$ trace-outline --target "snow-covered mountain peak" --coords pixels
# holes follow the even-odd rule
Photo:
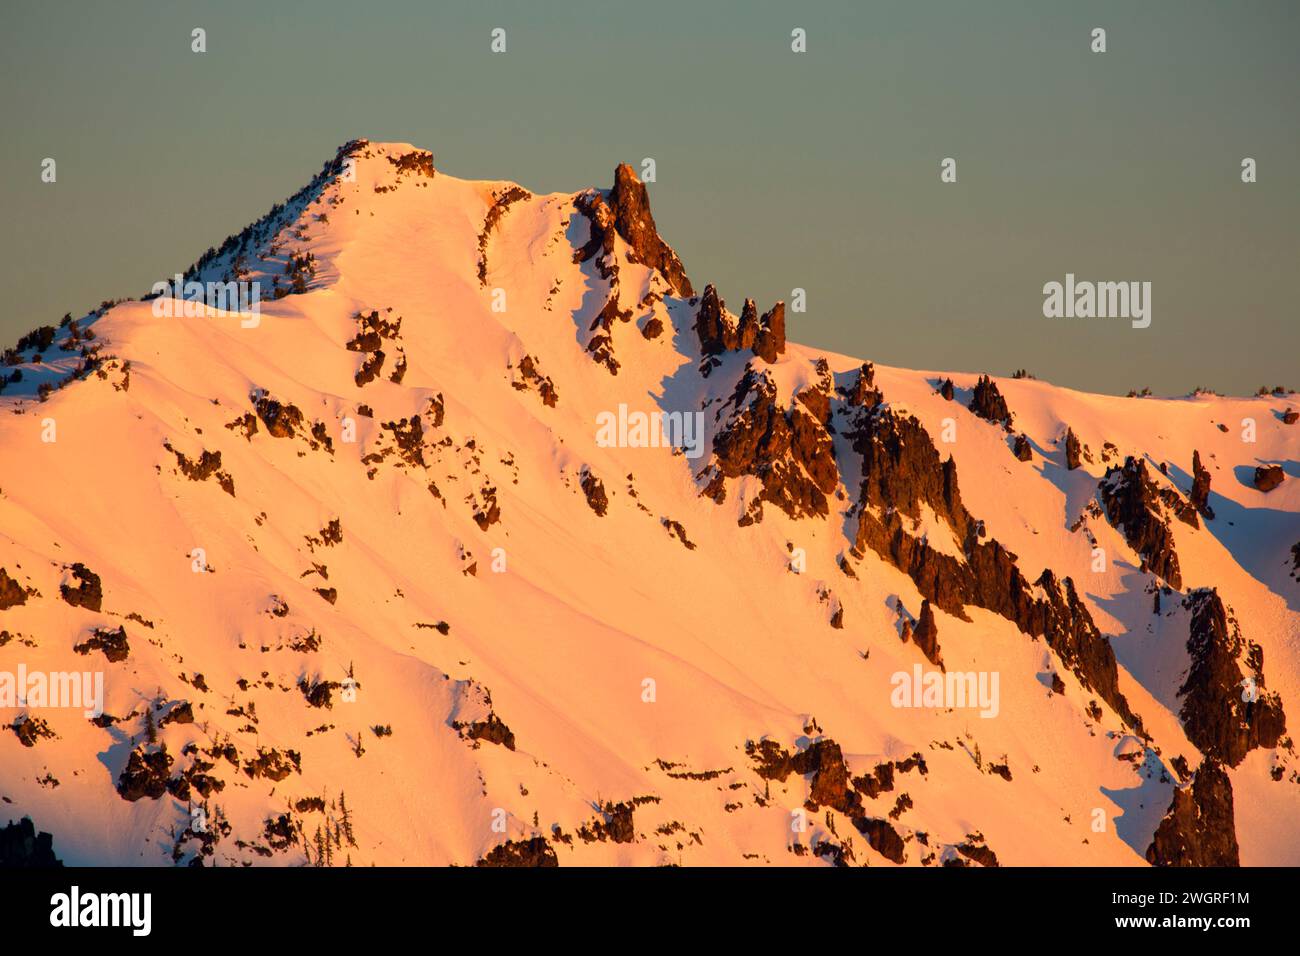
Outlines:
[[[1285,719],[1300,694],[1300,435],[1291,394],[1170,400],[1087,395],[1033,380],[890,368],[798,344],[798,306],[746,300],[735,313],[709,283],[698,289],[657,227],[634,168],[617,165],[611,185],[538,196],[519,184],[451,178],[417,146],[349,142],[299,192],[201,257],[171,288],[36,328],[4,356],[0,413],[0,656],[0,799],[54,835],[54,851],[72,863],[854,863],[932,865],[1295,862],[1300,776]],[[102,709],[3,699],[3,675],[34,671],[102,676]]]

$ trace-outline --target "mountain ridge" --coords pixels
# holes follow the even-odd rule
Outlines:
[[[111,305],[12,352],[23,378],[1,392],[0,567],[24,600],[0,610],[0,662],[107,671],[107,727],[60,709],[16,708],[0,788],[69,862],[478,863],[899,863],[932,865],[1290,862],[1300,783],[1283,710],[1296,699],[1300,591],[1286,560],[1300,534],[1297,445],[1286,396],[1168,400],[1097,397],[1036,382],[893,369],[787,342],[783,306],[730,313],[712,285],[698,293],[652,221],[646,188],[622,165],[611,189],[536,196],[517,183],[455,180],[415,146],[351,141],[296,195],[186,269],[184,282],[258,281],[271,289],[254,328],[235,315],[158,318],[154,299]],[[1003,696],[997,719],[891,705],[891,678],[918,665],[947,674],[998,672]],[[706,457],[597,443],[595,416],[620,406],[702,417]],[[1208,589],[1243,622],[1244,640],[1180,603]],[[1205,468],[1214,517],[1189,515],[1193,472]],[[72,603],[78,565],[96,576],[100,607]],[[1234,675],[1260,690],[1248,713],[1232,709]],[[1272,463],[1285,477],[1267,492],[1245,476]],[[1256,421],[1255,443],[1239,439],[1242,419]]]

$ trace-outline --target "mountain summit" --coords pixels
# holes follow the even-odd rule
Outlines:
[[[346,144],[300,192],[145,296],[34,330],[4,354],[0,386],[0,795],[14,820],[29,816],[59,859],[72,864],[895,865],[899,866],[1300,864],[1300,766],[1288,728],[1300,701],[1300,436],[1293,394],[1117,398],[1073,392],[1031,379],[895,369],[797,344],[798,298],[730,310],[714,285],[698,290],[654,223],[647,188],[625,164],[609,188],[538,196],[519,184],[448,177],[425,149],[357,140]]]

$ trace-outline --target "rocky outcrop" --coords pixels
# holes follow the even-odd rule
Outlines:
[[[26,603],[28,595],[18,582],[9,576],[5,568],[0,567],[0,611]]]
[[[785,314],[784,303],[778,302],[760,317],[753,299],[746,299],[739,322],[733,322],[714,286],[710,284],[705,289],[698,306],[695,328],[703,356],[715,356],[730,352],[750,351],[768,363],[774,363],[785,350]]]
[[[1213,509],[1208,505],[1208,499],[1211,486],[1211,474],[1203,467],[1198,450],[1193,451],[1193,483],[1189,496],[1189,501],[1199,514],[1208,520],[1215,518]]]
[[[527,840],[516,841],[511,840],[497,846],[475,864],[479,867],[519,867],[523,868],[546,867],[558,867],[558,860],[555,851],[544,837],[537,836]]]
[[[41,718],[25,714],[16,718],[11,727],[19,741],[24,747],[33,748],[40,739],[53,739],[57,736],[49,727],[46,721]]]
[[[488,211],[478,238],[479,263],[477,268],[480,285],[486,285],[487,275],[487,247],[492,233],[510,206],[516,202],[531,199],[531,193],[519,186],[514,185],[493,192],[493,202]]]
[[[701,354],[707,356],[717,355],[739,348],[739,333],[732,326],[726,313],[725,306],[713,284],[708,284],[701,296],[696,316],[695,330],[700,343]]]
[[[776,362],[779,355],[784,354],[786,342],[785,319],[785,305],[779,301],[759,319],[757,336],[752,348],[754,354],[770,364]]]
[[[355,385],[363,387],[381,375],[387,356],[382,346],[387,343],[397,358],[389,377],[390,381],[400,385],[407,368],[407,361],[400,339],[401,317],[391,320],[381,316],[378,310],[373,310],[368,313],[358,312],[353,317],[357,324],[356,335],[346,343],[347,350],[361,352],[366,356],[354,376]]]
[[[1023,433],[1015,437],[1013,447],[1013,452],[1018,460],[1025,462],[1030,462],[1033,458],[1032,446],[1027,436]]]
[[[1284,480],[1285,476],[1282,466],[1274,464],[1256,467],[1254,473],[1254,487],[1263,492],[1268,492],[1281,485]]]
[[[265,750],[259,747],[256,757],[245,761],[243,772],[251,779],[265,778],[277,782],[284,780],[292,773],[301,773],[301,757],[298,751],[292,750],[281,751],[275,748]]]
[[[930,662],[941,669],[944,669],[938,641],[938,632],[933,609],[929,600],[923,600],[918,622],[912,631],[911,639]]]
[[[602,517],[607,513],[608,505],[608,500],[603,483],[585,466],[582,471],[581,486],[589,506],[598,517]]]
[[[1192,591],[1183,602],[1191,614],[1187,647],[1190,663],[1186,679],[1178,692],[1183,701],[1179,714],[1189,740],[1208,757],[1230,766],[1237,766],[1255,747],[1274,748],[1287,730],[1280,696],[1265,691],[1262,647],[1243,639],[1237,624],[1214,589],[1204,588]]]
[[[1110,467],[1098,487],[1106,516],[1111,525],[1123,533],[1128,544],[1140,557],[1142,570],[1154,574],[1176,590],[1181,589],[1181,573],[1172,533],[1161,506],[1164,500],[1147,469],[1145,460],[1129,456],[1122,467]]]
[[[586,842],[610,842],[624,844],[635,842],[634,810],[639,798],[635,798],[630,802],[625,801],[617,803],[608,801],[599,807],[600,815],[589,825],[585,825],[578,830],[578,836]]]
[[[926,772],[924,761],[918,753],[907,760],[881,764],[870,774],[851,779],[840,746],[831,738],[821,737],[793,755],[771,739],[746,743],[746,753],[755,764],[755,771],[762,779],[783,782],[792,774],[808,776],[808,797],[804,808],[810,812],[818,812],[824,807],[843,813],[876,851],[895,864],[902,864],[906,860],[905,840],[888,820],[868,814],[862,802],[894,789],[895,770],[907,772],[919,767],[922,773]]]
[[[1072,429],[1068,428],[1065,438],[1065,453],[1067,469],[1072,470],[1078,469],[1081,465],[1082,445],[1079,439]]]
[[[1109,641],[1100,633],[1070,579],[1059,580],[1048,568],[1032,585],[1017,568],[1016,557],[995,540],[983,541],[983,523],[973,518],[962,504],[953,457],[942,462],[929,435],[914,416],[903,417],[884,404],[860,415],[848,435],[862,458],[862,482],[853,552],[859,557],[868,548],[910,576],[923,597],[953,615],[968,621],[967,604],[987,609],[1012,621],[1022,632],[1045,641],[1086,687],[1100,695],[1130,726],[1141,727],[1119,688],[1117,664]],[[922,503],[949,526],[962,549],[961,557],[939,551],[909,532],[910,520],[919,518]]]
[[[52,846],[54,837],[48,832],[37,832],[31,819],[25,817],[16,823],[11,820],[4,828],[0,828],[0,869],[63,867],[62,862],[55,856]]]
[[[168,781],[173,761],[164,744],[158,750],[150,751],[139,748],[132,751],[126,767],[118,778],[117,791],[123,799],[132,802],[144,798],[158,800],[168,791]]]
[[[399,177],[405,174],[417,175],[432,179],[436,174],[433,154],[427,150],[415,149],[396,158],[390,156],[386,157],[388,162],[394,166]]]
[[[1012,415],[995,382],[988,375],[981,375],[976,384],[968,407],[975,415],[1010,429]]]
[[[282,403],[265,396],[255,399],[255,411],[270,434],[278,438],[291,438],[303,423],[302,411],[292,404]]]
[[[661,517],[661,524],[665,529],[670,537],[677,539],[687,550],[694,550],[698,547],[694,542],[690,540],[683,525],[674,519],[667,517]]]
[[[74,563],[70,568],[75,586],[65,583],[60,586],[61,596],[69,605],[83,607],[89,610],[99,612],[102,608],[102,585],[99,576],[80,563]]]
[[[584,262],[599,254],[613,253],[615,234],[628,243],[630,260],[656,269],[667,281],[671,289],[680,296],[689,297],[695,294],[679,258],[659,235],[650,208],[647,190],[630,165],[620,164],[616,169],[613,189],[607,195],[593,190],[576,199],[577,208],[590,221],[591,239],[578,253],[577,261]]]
[[[522,391],[532,389],[538,393],[546,407],[555,407],[558,401],[558,394],[550,377],[541,373],[537,359],[530,355],[525,355],[520,361],[518,367],[519,378],[511,383],[513,388]]]
[[[887,820],[867,817],[860,817],[853,820],[854,826],[863,834],[870,846],[887,859],[896,864],[904,864],[906,857],[904,840],[898,832]]]
[[[849,772],[840,747],[833,739],[822,737],[809,744],[804,750],[791,754],[773,740],[749,741],[746,745],[746,753],[755,764],[755,771],[762,779],[783,782],[792,774],[810,776],[809,793],[806,808],[814,812],[824,806],[837,810],[851,817],[862,813],[861,797],[851,785]]]
[[[169,442],[164,442],[164,447],[176,457],[178,468],[190,481],[205,481],[211,477],[215,477],[220,487],[233,497],[235,493],[233,477],[222,469],[222,457],[220,451],[203,450],[197,462],[171,446]]]
[[[119,627],[115,630],[104,628],[95,628],[87,640],[72,647],[75,652],[82,655],[87,655],[96,650],[101,651],[109,662],[118,663],[128,659],[130,650],[129,645],[124,627]]]
[[[873,408],[883,400],[883,394],[875,387],[874,372],[874,363],[868,362],[863,364],[849,386],[839,390],[844,401],[851,408]]]
[[[499,717],[495,712],[490,712],[485,719],[465,723],[453,722],[452,726],[460,732],[468,739],[476,741],[484,741],[504,747],[509,750],[515,750],[516,740],[514,733]]]
[[[759,500],[770,502],[792,517],[825,516],[830,512],[827,497],[840,482],[833,441],[824,424],[800,401],[793,402],[787,410],[778,406],[776,386],[768,374],[748,366],[729,401],[731,415],[714,435],[712,473],[703,493],[719,504],[726,499],[725,479],[751,475],[761,481]],[[761,511],[745,517],[759,521]]]
[[[1207,757],[1197,771],[1191,784],[1175,789],[1170,807],[1157,827],[1145,856],[1151,865],[1184,867],[1239,866],[1239,851],[1235,830],[1233,791],[1228,775],[1216,761]]]

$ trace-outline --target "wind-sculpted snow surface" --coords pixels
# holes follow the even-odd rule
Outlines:
[[[648,190],[622,165],[611,188],[540,196],[514,183],[458,180],[415,146],[351,141],[298,194],[182,272],[180,288],[259,282],[259,315],[143,298],[40,327],[3,355],[0,419],[0,818],[34,855],[71,864],[892,865],[920,866],[1300,864],[1300,766],[1287,725],[1300,699],[1299,436],[1288,395],[1123,399],[1072,392],[1030,379],[894,369],[796,344],[802,298],[730,313],[715,286],[693,281],[651,217]]]

